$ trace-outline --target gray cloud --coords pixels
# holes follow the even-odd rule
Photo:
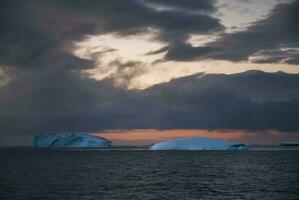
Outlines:
[[[275,50],[261,51],[254,54],[253,55],[251,61],[251,62],[256,63],[275,63],[279,62],[291,64],[299,64],[298,59],[299,61],[299,52],[298,50],[290,49],[288,50]]]
[[[119,88],[127,89],[134,78],[137,76],[145,73],[147,69],[146,68],[142,62],[136,61],[121,62],[120,60],[114,60],[107,65],[115,68],[115,69],[113,73],[111,73],[107,78],[106,76],[107,81],[109,79],[115,83],[114,85]]]
[[[1,126],[1,133],[32,133],[54,131],[97,131],[105,129],[123,129],[146,128],[169,129],[185,128],[214,129],[242,129],[255,130],[276,129],[288,131],[298,130],[299,104],[298,88],[299,76],[282,73],[266,73],[258,71],[250,71],[245,73],[230,75],[197,75],[181,78],[140,91],[131,91],[114,88],[110,80],[104,80],[100,82],[76,77],[78,74],[62,74],[56,77],[55,82],[46,84],[48,80],[54,80],[40,74],[24,74],[23,78],[14,83],[1,88],[1,113],[0,118]],[[28,79],[35,79],[30,86]]]
[[[191,61],[196,60],[201,57],[201,58],[204,57],[199,55],[204,55],[214,51],[214,48],[210,47],[193,47],[189,44],[178,44],[176,45],[171,47],[168,51],[166,55],[167,59],[181,61]]]
[[[44,1],[30,0],[25,2],[18,0],[8,1],[1,2],[1,27],[0,40],[2,47],[0,51],[0,65],[15,67],[20,67],[28,69],[44,67],[50,59],[52,67],[56,66],[69,68],[68,66],[75,68],[81,67],[85,68],[89,65],[88,61],[75,57],[70,53],[71,47],[71,42],[82,39],[87,34],[97,34],[114,33],[123,36],[149,31],[150,28],[159,30],[158,38],[166,42],[172,42],[176,40],[183,40],[191,33],[207,33],[222,30],[223,26],[219,22],[219,20],[204,14],[193,14],[183,11],[170,10],[164,11],[159,11],[146,5],[143,1],[138,0],[126,1],[117,0],[105,1],[76,1],[64,0]],[[205,1],[198,4],[198,8],[202,8],[202,10],[209,10],[213,8],[213,1],[209,2]],[[178,3],[181,5],[188,5],[188,3]]]
[[[248,60],[250,56],[254,55],[260,52],[268,52],[267,57],[259,61],[264,62],[283,62],[291,64],[298,64],[298,50],[295,49],[299,47],[299,40],[298,38],[299,30],[297,21],[299,17],[299,1],[293,1],[289,3],[278,4],[265,19],[256,22],[243,31],[232,33],[223,34],[219,39],[214,42],[210,42],[203,47],[193,47],[189,46],[188,49],[189,55],[182,57],[180,49],[186,47],[186,43],[175,47],[165,57],[166,60],[199,60],[209,58],[221,60],[240,61],[244,61]],[[281,48],[293,48],[293,51],[282,51]],[[271,52],[276,51],[275,57],[271,57]]]
[[[299,41],[297,35],[299,34],[298,23],[297,23],[299,7],[299,1],[297,1],[287,4],[279,4],[274,8],[266,19],[257,22],[246,30],[244,31],[231,34],[224,35],[220,40],[213,43],[208,44],[208,46],[212,46],[216,48],[220,53],[216,51],[210,54],[212,58],[221,59],[225,59],[234,61],[247,60],[249,56],[253,55],[253,54],[263,50],[263,51],[276,50],[280,48],[297,48],[299,45]]]
[[[154,29],[158,30],[157,39],[162,40],[169,43],[176,40],[183,40],[189,32],[206,33],[220,30],[224,28],[219,22],[219,20],[204,14],[197,14],[176,10],[160,11],[148,6],[144,2],[139,0],[125,1],[121,0],[99,1],[80,0],[75,2],[71,0],[52,0],[46,1],[30,0],[26,1],[16,0],[0,2],[0,41],[1,45],[0,54],[0,67],[6,72],[0,80],[10,79],[8,83],[0,88],[1,118],[0,122],[2,129],[1,133],[80,129],[94,129],[95,124],[100,128],[119,127],[122,123],[123,115],[135,116],[134,111],[139,110],[132,106],[131,111],[127,104],[127,99],[122,97],[131,94],[113,87],[112,81],[116,79],[121,80],[125,83],[131,80],[134,75],[142,72],[142,64],[134,62],[129,63],[113,62],[117,67],[117,72],[107,80],[99,82],[86,77],[80,72],[94,67],[94,61],[79,58],[72,54],[73,42],[81,40],[89,34],[115,34],[122,36],[144,32]],[[202,3],[202,10],[212,10],[214,2],[208,3]],[[97,57],[106,52],[99,52],[92,57]]]
[[[136,62],[123,63],[118,60],[111,64],[117,65],[117,73],[101,82],[86,77],[81,71],[95,67],[93,61],[79,58],[71,53],[73,41],[81,40],[89,34],[116,34],[123,36],[148,31],[153,28],[159,31],[155,38],[169,44],[159,52],[167,51],[168,59],[192,60],[196,57],[215,54],[215,49],[221,48],[217,42],[203,48],[194,48],[185,42],[189,34],[202,34],[213,33],[224,29],[219,20],[211,17],[203,12],[197,14],[179,10],[169,10],[159,11],[138,0],[81,1],[61,0],[42,1],[34,0],[23,1],[19,0],[0,2],[0,41],[1,45],[0,56],[0,66],[9,82],[0,87],[0,134],[33,133],[55,131],[95,131],[107,129],[156,128],[230,128],[298,130],[297,118],[298,120],[298,75],[254,73],[248,73],[236,75],[210,75],[200,79],[193,76],[175,80],[141,91],[130,91],[113,87],[115,77],[129,82],[135,74],[142,73],[142,63]],[[241,55],[234,56],[235,60],[245,59],[245,53],[241,51]],[[230,54],[212,57],[232,59]],[[177,1],[171,3],[187,8]],[[276,9],[275,13],[284,7],[290,8],[286,5]],[[98,52],[97,57],[106,52]],[[295,35],[290,34],[291,38],[296,39]],[[233,42],[233,36],[224,36],[230,38]],[[254,26],[262,26],[265,22]],[[212,9],[207,7],[207,13]],[[239,39],[246,37],[241,35]],[[293,41],[289,39],[285,43]],[[234,53],[232,46],[231,53]]]
[[[232,75],[210,75],[202,76],[194,75],[189,77],[177,79],[165,84],[159,85],[149,89],[148,92],[158,98],[160,103],[163,102],[166,109],[161,126],[164,128],[169,128],[173,126],[177,128],[185,128],[189,127],[198,128],[235,128],[256,130],[259,129],[266,129],[297,130],[296,119],[299,113],[298,106],[298,89],[296,85],[298,84],[298,75],[291,75],[283,73],[265,73],[258,71],[248,71],[250,72]],[[169,124],[167,122],[168,118]]]

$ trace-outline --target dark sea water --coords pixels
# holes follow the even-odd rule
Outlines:
[[[224,151],[167,151],[115,150],[111,151],[89,150],[68,151],[58,150],[49,151],[26,148],[0,148],[0,200],[21,199],[47,199],[56,200],[97,199],[101,200],[120,199],[167,199],[171,200],[198,199],[257,199],[282,200],[299,199],[299,151],[248,151],[244,152]]]

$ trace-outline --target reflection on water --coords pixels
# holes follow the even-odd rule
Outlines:
[[[299,151],[262,151],[248,151],[244,152],[226,151],[147,151],[139,150],[89,151],[35,150],[28,148],[0,148],[0,199],[73,199],[161,199],[272,199],[299,199]]]

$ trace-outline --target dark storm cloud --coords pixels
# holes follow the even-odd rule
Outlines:
[[[169,129],[185,128],[214,129],[244,129],[255,130],[276,129],[288,131],[299,130],[297,120],[299,116],[299,92],[298,88],[299,80],[299,75],[294,75],[282,73],[266,73],[258,71],[250,71],[246,73],[231,75],[206,75],[200,74],[174,80],[168,83],[158,85],[142,91],[128,91],[114,88],[110,80],[105,80],[100,82],[83,78],[79,79],[76,74],[66,74],[56,75],[55,80],[44,75],[40,72],[35,72],[41,74],[25,74],[14,83],[1,87],[1,114],[0,120],[2,133],[32,133],[54,131],[97,131],[105,129],[127,129],[146,128]],[[32,79],[38,77],[38,81]]]
[[[183,11],[170,10],[164,11],[159,11],[146,5],[145,2],[138,0],[124,1],[120,0],[102,1],[85,1],[81,0],[77,1],[65,0],[42,1],[32,0],[27,1],[14,0],[1,2],[1,25],[0,42],[2,47],[0,53],[0,65],[27,68],[39,68],[44,66],[45,62],[51,61],[53,67],[72,66],[75,68],[84,67],[91,64],[70,54],[71,42],[82,39],[87,34],[98,34],[113,33],[124,36],[141,32],[147,32],[150,28],[159,30],[158,38],[166,42],[177,40],[183,40],[191,33],[207,33],[223,29],[223,27],[219,22],[219,20],[204,14],[193,14]],[[204,0],[203,3],[198,3],[197,8],[204,10],[211,10],[213,7],[213,2],[208,3]],[[59,63],[56,64],[57,57],[59,57]]]
[[[242,32],[224,35],[221,39],[213,43],[208,44],[208,46],[214,46],[217,50],[210,54],[212,58],[222,59],[226,59],[234,61],[247,60],[249,56],[260,51],[265,51],[278,50],[281,48],[299,48],[299,40],[298,36],[299,32],[298,22],[299,14],[299,1],[295,1],[295,2],[287,4],[279,4],[274,8],[266,19],[257,22],[246,30]],[[285,54],[291,56],[295,54]]]
[[[52,22],[47,19],[48,12],[52,11],[45,8],[42,1],[13,1],[1,1],[1,11],[0,24],[1,22],[0,39],[1,48],[0,53],[0,66],[12,67],[26,69],[55,68],[77,69],[82,67],[83,69],[92,67],[91,61],[86,60],[76,57],[66,50],[64,45],[66,41],[62,40],[65,35],[71,35],[68,31],[72,32],[75,27],[66,23],[63,28],[61,24],[54,24],[57,16],[53,16],[54,18]],[[77,31],[82,35],[82,32]]]
[[[5,73],[1,75],[1,81],[9,79],[9,83],[0,88],[0,101],[1,111],[0,115],[1,133],[8,133],[59,130],[91,130],[113,127],[126,127],[129,122],[122,122],[127,116],[131,119],[140,112],[134,104],[130,105],[131,93],[114,88],[112,81],[117,79],[125,83],[131,79],[134,75],[142,73],[142,63],[136,62],[124,63],[117,61],[113,63],[113,67],[117,66],[117,72],[106,80],[99,82],[85,77],[80,71],[94,67],[94,61],[79,58],[72,54],[73,42],[78,41],[91,34],[115,34],[122,36],[147,32],[151,29],[157,30],[156,39],[170,43],[175,40],[183,40],[190,32],[207,33],[224,29],[219,20],[204,14],[193,14],[180,10],[159,11],[147,5],[144,1],[136,0],[127,1],[119,0],[100,1],[86,0],[51,0],[47,1],[31,0],[26,1],[18,0],[10,0],[0,2],[0,66]],[[201,3],[201,10],[213,10],[213,2],[209,3]],[[98,52],[91,57],[100,57],[104,52]]]
[[[250,72],[232,75],[210,75],[202,76],[202,74],[177,79],[165,84],[155,86],[147,90],[149,96],[154,99],[157,99],[164,109],[163,119],[159,125],[163,128],[168,128],[172,127],[179,128],[206,128],[210,129],[221,128],[231,128],[255,130],[260,129],[268,129],[297,130],[299,127],[296,121],[299,116],[299,90],[297,86],[299,82],[299,76],[282,73],[266,73],[258,71],[248,71]]]
[[[292,64],[297,64],[299,51],[295,49],[299,47],[299,28],[298,24],[299,14],[299,0],[290,3],[278,4],[265,19],[256,22],[243,31],[232,33],[223,34],[220,39],[207,44],[203,47],[189,47],[189,56],[181,57],[181,51],[175,49],[182,48],[179,46],[175,47],[170,54],[166,54],[165,60],[197,60],[209,58],[215,59],[235,61],[244,61],[249,59],[249,57],[258,54],[262,51],[266,57],[261,59],[260,62],[266,63],[268,60],[269,63],[278,62],[282,62]],[[292,48],[292,51],[282,51],[281,48]],[[272,58],[271,52],[276,51],[276,56]],[[258,63],[260,61],[254,60]],[[186,44],[182,45],[186,47]],[[207,49],[211,49],[208,52]]]
[[[196,60],[199,55],[202,55],[207,54],[212,51],[213,51],[213,48],[211,47],[193,47],[189,44],[177,44],[177,46],[174,46],[169,49],[166,55],[167,58],[171,60],[185,61],[189,61]]]
[[[152,28],[158,30],[156,38],[168,44],[161,52],[168,50],[167,56],[175,60],[180,53],[180,59],[192,60],[198,54],[210,54],[217,47],[194,48],[184,42],[190,34],[204,34],[224,30],[218,20],[202,13],[198,14],[186,12],[182,10],[167,10],[159,11],[147,6],[143,1],[134,0],[130,1],[117,0],[102,1],[80,0],[76,1],[66,0],[57,0],[45,1],[33,0],[23,1],[11,0],[1,1],[0,24],[0,65],[9,79],[8,83],[0,87],[0,134],[51,132],[52,131],[95,131],[107,129],[156,128],[233,128],[266,129],[270,128],[298,130],[298,124],[294,122],[298,117],[298,75],[260,73],[233,75],[212,75],[199,80],[194,76],[176,80],[142,91],[130,91],[114,87],[114,78],[128,82],[136,74],[142,73],[142,63],[133,61],[126,63],[115,61],[111,66],[117,65],[117,73],[111,77],[101,81],[97,81],[85,76],[82,70],[91,69],[94,65],[93,61],[79,58],[70,53],[73,48],[72,42],[81,40],[89,34],[102,34],[111,33],[123,36],[148,31]],[[98,52],[95,56],[101,56],[104,52]],[[177,0],[172,3],[182,6]],[[270,81],[265,83],[260,80]]]

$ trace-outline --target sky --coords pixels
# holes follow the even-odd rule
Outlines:
[[[27,145],[31,143],[34,135],[51,132],[81,131],[103,136],[119,145],[147,145],[158,141],[182,137],[205,136],[230,140],[247,144],[277,144],[281,142],[299,140],[299,14],[299,0],[291,0],[121,0],[79,0],[75,1],[69,0],[3,0],[0,4],[0,146]]]

